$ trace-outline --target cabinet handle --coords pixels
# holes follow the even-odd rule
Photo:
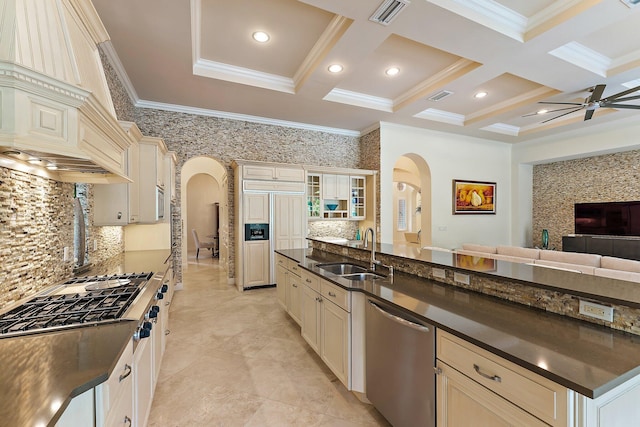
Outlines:
[[[330,290],[328,293],[329,296],[335,298],[336,296],[337,295],[332,292]]]
[[[292,283],[292,287],[297,288],[298,286],[299,285],[293,284]]]
[[[166,331],[165,329],[165,333],[163,334],[168,335],[172,332],[171,331],[167,329]]]
[[[131,427],[132,426],[132,422],[131,417],[130,419],[127,415],[126,417],[125,415],[124,422],[128,427]]]
[[[170,301],[166,301],[168,302],[165,302],[165,306],[169,306],[170,305]]]
[[[481,376],[487,379],[500,383],[501,381],[501,377],[497,375],[490,375],[482,372],[480,368],[477,364],[473,365],[475,371]]]
[[[318,299],[318,302],[322,303],[323,301],[322,297],[318,297],[317,301]]]
[[[312,283],[312,281],[311,280],[307,278],[307,279],[304,280],[308,283]]]
[[[125,372],[119,376],[119,382],[121,382],[125,379],[131,374],[132,370],[131,366],[127,364],[125,364]]]

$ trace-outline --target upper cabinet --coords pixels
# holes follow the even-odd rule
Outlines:
[[[311,171],[307,173],[307,211],[309,220],[335,219],[348,220],[365,220],[367,215],[367,204],[373,205],[373,197],[368,200],[367,183],[370,178],[372,185],[375,174],[371,171],[361,170],[345,170],[342,174],[340,169],[331,168],[331,173]],[[354,175],[359,172],[363,175]]]
[[[243,164],[242,179],[255,180],[275,180],[295,182],[304,182],[305,178],[305,171],[300,168],[291,168],[267,164],[265,165],[261,165]]]
[[[94,185],[94,225],[98,226],[115,225],[124,225],[136,223],[150,224],[169,220],[171,200],[175,198],[175,178],[176,154],[168,151],[162,139],[143,136],[135,124],[130,122],[120,122],[121,127],[127,132],[132,143],[127,152],[127,168],[128,176],[131,182],[126,184],[100,184]]]

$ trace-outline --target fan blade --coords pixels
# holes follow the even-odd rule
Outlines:
[[[523,117],[526,117],[538,115],[547,114],[570,109],[575,109],[575,107],[566,107],[568,108],[563,108],[546,111],[545,113],[538,113],[538,112],[525,115],[521,116]]]
[[[600,100],[606,86],[607,85],[601,84],[600,85],[596,85],[593,89],[591,96],[589,98],[588,102],[596,102]]]
[[[587,104],[583,103],[579,103],[563,102],[537,102],[541,104],[561,105],[571,105],[580,106],[584,106]]]
[[[574,109],[573,110],[562,114],[552,118],[546,120],[540,123],[545,123],[550,121],[572,113],[578,111],[582,109],[582,107]]]
[[[607,108],[626,109],[640,109],[640,105],[636,105],[620,104],[607,104],[606,106]]]
[[[585,113],[584,121],[590,120],[592,117],[595,111],[596,110],[587,110]]]
[[[624,102],[633,100],[640,99],[640,95],[636,95],[638,96],[634,96],[622,98],[618,98],[613,100],[615,102]],[[606,106],[608,102],[612,101],[608,98],[601,101],[601,106]]]
[[[611,101],[618,100],[618,98],[623,97],[627,95],[637,91],[640,90],[640,85],[635,87],[627,90],[613,95],[607,97],[606,99],[607,101]]]

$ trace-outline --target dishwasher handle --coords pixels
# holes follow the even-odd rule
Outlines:
[[[388,312],[373,302],[374,301],[368,300],[369,304],[374,308],[382,315],[387,318],[393,321],[401,324],[421,332],[428,332],[430,331],[429,327],[416,323],[398,316],[392,314]]]

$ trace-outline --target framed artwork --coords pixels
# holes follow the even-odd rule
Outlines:
[[[453,214],[496,214],[496,183],[477,181],[467,181],[453,179]]]

